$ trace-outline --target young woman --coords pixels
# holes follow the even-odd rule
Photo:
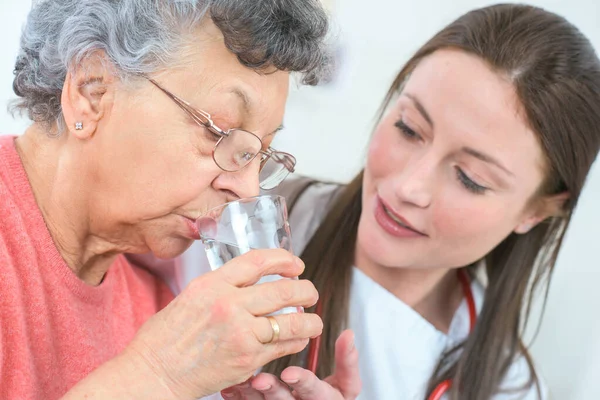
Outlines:
[[[288,366],[299,366],[316,371],[318,378],[330,375],[334,368],[336,339],[346,327],[354,330],[363,387],[360,399],[536,399],[545,396],[521,337],[531,297],[545,277],[551,274],[566,231],[588,173],[600,147],[600,62],[588,40],[563,18],[538,8],[520,5],[498,5],[469,12],[439,32],[412,57],[397,76],[382,107],[382,117],[373,134],[364,171],[345,187],[319,183],[308,186],[304,180],[291,180],[280,192],[298,199],[290,214],[295,247],[308,267],[302,277],[312,280],[320,293],[320,301],[314,309],[324,320],[324,333],[302,354],[284,357],[264,367],[263,372],[248,384],[223,392],[231,398],[260,399],[292,399],[296,397],[275,375],[287,383],[312,377],[307,371]]]

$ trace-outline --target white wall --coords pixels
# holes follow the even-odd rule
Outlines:
[[[8,102],[15,98],[12,87],[14,63],[19,47],[19,40],[21,28],[24,22],[31,5],[31,0],[0,0],[0,38],[2,38],[0,45],[0,134],[14,134],[21,133],[29,123],[23,118],[13,118],[7,111]]]
[[[391,80],[404,62],[422,43],[443,26],[467,10],[492,3],[487,1],[467,0],[420,0],[415,2],[382,0],[331,0],[337,20],[343,65],[339,78],[331,85],[319,88],[302,88],[291,93],[285,124],[287,128],[277,140],[277,146],[291,150],[298,156],[300,173],[341,181],[349,179],[360,169],[374,115]],[[600,291],[596,286],[600,279],[599,253],[594,250],[600,237],[600,165],[596,165],[580,204],[562,252],[552,285],[545,318],[533,348],[534,356],[550,386],[554,399],[596,400],[600,398],[600,390],[595,384],[600,376],[600,321],[596,307],[600,305]],[[12,97],[12,69],[18,46],[19,31],[30,5],[30,0],[0,0],[0,34],[2,38],[0,64],[0,133],[19,133],[26,127],[26,121],[12,118],[4,110],[7,101]],[[564,15],[581,29],[600,51],[600,3],[596,0],[539,0],[532,3]]]

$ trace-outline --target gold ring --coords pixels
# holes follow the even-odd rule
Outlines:
[[[275,317],[271,316],[267,316],[266,318],[268,319],[271,325],[272,329],[272,336],[270,340],[265,343],[266,344],[272,343],[278,341],[280,336],[280,327]]]

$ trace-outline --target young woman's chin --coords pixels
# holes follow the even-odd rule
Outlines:
[[[357,256],[370,264],[398,268],[405,268],[416,267],[420,264],[419,260],[422,246],[415,247],[414,240],[403,238],[392,237],[373,220],[362,216],[357,233]]]

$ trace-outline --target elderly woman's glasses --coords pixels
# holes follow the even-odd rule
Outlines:
[[[198,124],[208,130],[219,138],[213,149],[213,158],[216,164],[223,170],[229,172],[236,172],[248,166],[256,157],[260,157],[260,173],[259,177],[260,187],[265,190],[269,190],[278,186],[294,169],[296,162],[295,157],[290,154],[278,151],[270,147],[264,150],[262,140],[253,133],[239,129],[230,129],[225,131],[215,125],[209,113],[194,108],[187,102],[162,87],[153,79],[145,77],[169,97],[181,108]]]

